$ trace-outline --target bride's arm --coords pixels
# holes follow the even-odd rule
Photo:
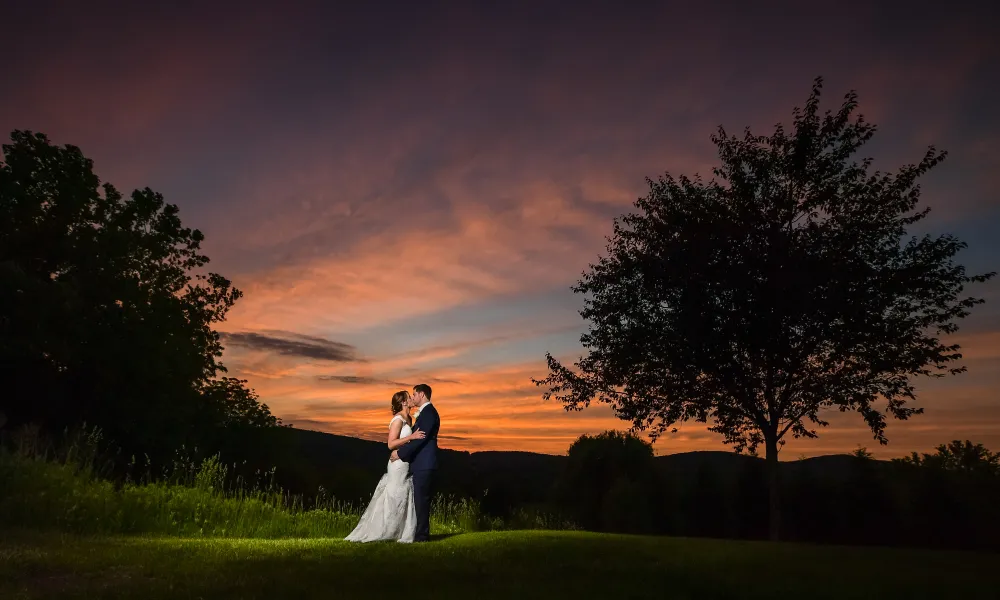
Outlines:
[[[387,444],[390,450],[394,450],[407,443],[407,438],[399,438],[403,423],[401,419],[396,419],[391,422]]]
[[[399,432],[403,430],[403,423],[402,419],[396,419],[389,427],[389,449],[394,450],[411,440],[407,437],[403,438],[399,438]]]
[[[423,439],[424,433],[419,430],[415,430],[412,434],[406,437],[402,438],[399,437],[402,427],[402,421],[396,420],[391,425],[387,444],[390,450],[395,450],[412,441]]]

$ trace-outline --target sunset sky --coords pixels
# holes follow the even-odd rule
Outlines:
[[[709,136],[719,124],[736,133],[748,126],[765,135],[807,98],[813,77],[824,75],[826,108],[836,108],[850,88],[860,92],[862,113],[881,128],[866,152],[883,169],[918,160],[929,143],[950,151],[949,159],[924,181],[924,200],[934,208],[926,230],[955,233],[970,244],[960,257],[972,271],[996,270],[1000,256],[1000,46],[994,41],[999,11],[983,2],[826,2],[822,10],[801,2],[614,2],[368,2],[363,10],[326,7],[336,2],[238,2],[239,10],[206,8],[199,2],[171,2],[171,8],[152,9],[135,2],[62,3],[56,12],[41,2],[3,2],[0,130],[30,129],[84,149],[102,178],[125,190],[148,185],[179,205],[185,225],[202,229],[213,267],[246,293],[223,325],[229,373],[248,380],[276,415],[298,427],[371,438],[385,435],[392,392],[426,381],[442,416],[442,446],[466,450],[511,449],[563,454],[577,435],[624,427],[604,406],[573,414],[542,400],[530,377],[545,375],[545,351],[571,361],[580,353],[581,303],[568,288],[602,251],[613,220],[646,191],[645,176],[709,174],[717,160]],[[889,425],[890,445],[879,447],[858,415],[836,413],[818,441],[789,440],[782,458],[850,451],[860,444],[887,458],[965,437],[1000,450],[1000,284],[995,281],[973,290],[988,299],[958,334],[970,372],[944,381],[918,382],[924,415]],[[659,453],[724,448],[720,437],[690,423],[656,443]]]

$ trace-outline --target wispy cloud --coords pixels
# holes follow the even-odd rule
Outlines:
[[[357,356],[356,348],[350,345],[317,337],[283,331],[270,331],[266,332],[221,332],[222,339],[230,345],[276,353],[281,355],[302,357],[335,362],[362,362],[366,360]]]
[[[368,385],[390,385],[398,387],[407,388],[412,387],[411,384],[394,381],[390,380],[367,377],[344,375],[321,375],[316,378],[321,381],[333,381],[347,384]]]

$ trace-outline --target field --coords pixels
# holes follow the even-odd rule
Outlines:
[[[884,598],[996,598],[996,556],[968,553],[801,545],[542,531],[457,534],[414,546],[389,543],[357,545],[334,539],[283,539],[279,540],[157,537],[82,537],[63,534],[7,531],[0,542],[0,598],[299,598],[593,598]]]
[[[432,531],[438,535],[430,544],[351,544],[340,541],[357,523],[359,509],[322,496],[308,501],[265,482],[233,479],[218,460],[180,461],[157,480],[152,474],[116,483],[98,477],[85,443],[62,455],[0,451],[0,598],[172,598],[417,598],[763,598],[996,598],[995,554],[684,538],[613,535],[571,531],[573,524],[539,512],[523,512],[502,520],[485,514],[477,500],[439,496],[432,509]]]

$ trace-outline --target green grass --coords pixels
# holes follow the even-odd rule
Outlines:
[[[218,461],[181,461],[155,479],[149,474],[117,485],[98,477],[92,443],[70,444],[61,457],[20,445],[16,451],[0,449],[0,598],[267,598],[506,598],[768,598],[996,598],[995,556],[966,553],[627,536],[544,530],[572,525],[543,514],[521,512],[505,523],[484,516],[475,500],[437,497],[432,511],[432,531],[438,538],[429,544],[350,544],[340,540],[357,522],[358,510],[321,495],[309,501],[286,494],[271,483],[247,483],[230,475]],[[513,528],[538,528],[534,531],[488,531]]]
[[[0,522],[9,527],[17,525],[70,532],[95,534],[150,533],[187,536],[280,537],[325,536],[346,535],[358,520],[353,512],[324,509],[300,510],[283,507],[281,498],[271,498],[264,494],[239,497],[220,494],[211,489],[156,482],[116,486],[109,482],[95,478],[68,465],[0,455],[0,474],[9,488],[0,493]]]
[[[150,474],[118,485],[97,476],[92,452],[78,453],[68,452],[62,458],[44,452],[0,450],[0,530],[13,527],[91,535],[146,534],[174,535],[183,537],[304,538],[344,537],[357,525],[362,507],[328,498],[323,490],[311,499],[286,493],[273,483],[273,470],[250,483],[230,475],[214,456],[198,462],[179,460],[157,480]],[[505,522],[484,514],[477,499],[437,496],[432,503],[431,528],[435,534],[507,529],[572,528],[570,524],[542,513],[519,510]],[[69,448],[89,448],[88,444],[76,443]]]
[[[769,598],[907,598],[996,598],[996,556],[949,552],[823,546],[592,534],[588,533],[533,531],[460,534],[423,544],[353,544],[331,539],[295,539],[271,540],[134,537],[85,537],[23,532],[5,535],[0,543],[0,598],[248,598],[460,598]]]

